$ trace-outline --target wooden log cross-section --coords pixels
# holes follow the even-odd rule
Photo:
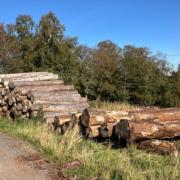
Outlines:
[[[36,117],[41,113],[43,119],[48,118],[53,120],[55,116],[64,116],[64,114],[70,114],[80,112],[84,109],[88,107],[87,99],[81,97],[72,85],[65,85],[63,81],[58,79],[58,75],[52,73],[46,72],[32,72],[30,73],[4,74],[0,75],[0,106],[1,114],[12,118],[21,117],[25,118]]]

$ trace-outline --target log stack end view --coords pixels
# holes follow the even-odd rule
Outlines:
[[[87,99],[80,96],[73,86],[68,85],[64,85],[63,81],[58,79],[58,75],[52,73],[44,72],[34,72],[30,73],[6,74],[0,75],[0,111],[1,115],[14,119],[17,118],[27,118],[36,117],[41,115],[43,119],[49,121],[53,121],[55,116],[66,116],[73,113],[77,113],[82,111],[83,109],[88,107]]]

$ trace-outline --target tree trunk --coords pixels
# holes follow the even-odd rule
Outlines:
[[[121,120],[115,127],[115,134],[119,141],[121,142],[130,143],[134,141],[137,141],[149,139],[165,139],[179,137],[180,135],[180,119],[172,120],[172,121],[156,119],[146,119],[148,120],[135,121]]]
[[[180,118],[180,109],[178,108],[169,108],[163,109],[151,108],[147,108],[145,109],[130,111],[129,114],[132,118],[137,120],[150,119],[157,118],[161,120],[171,120]]]
[[[153,140],[148,140],[142,141],[137,144],[137,148],[144,150],[148,152],[153,152],[165,155],[171,155],[177,157],[178,155],[178,151],[176,146],[174,142],[165,141],[152,139]]]
[[[45,92],[58,91],[64,91],[64,90],[68,91],[72,91],[74,90],[74,86],[70,86],[69,84],[69,86],[61,85],[49,85],[51,86],[47,85],[43,85],[45,86],[23,86],[15,87],[18,89],[22,91],[29,91],[34,92],[32,91],[37,91],[41,90],[40,91],[44,90]]]
[[[57,80],[45,81],[41,81],[37,80],[39,81],[16,81],[12,82],[14,86],[18,87],[27,86],[46,86],[49,85],[47,86],[56,85],[64,85],[64,82],[61,80]]]

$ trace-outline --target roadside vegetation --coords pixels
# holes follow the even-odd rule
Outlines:
[[[0,131],[24,140],[29,142],[35,146],[45,157],[47,159],[55,163],[60,167],[67,163],[75,160],[79,160],[83,164],[79,167],[74,169],[64,171],[66,175],[76,175],[77,179],[87,179],[96,178],[108,180],[111,179],[131,179],[135,180],[144,179],[156,179],[160,180],[171,179],[175,180],[180,178],[180,157],[177,158],[169,156],[164,156],[153,154],[146,153],[142,151],[138,150],[133,146],[128,149],[112,149],[110,144],[103,145],[103,144],[94,142],[90,140],[84,140],[78,133],[77,129],[72,130],[64,135],[62,136],[49,133],[48,134],[47,125],[34,120],[22,121],[20,120],[13,122],[3,118],[0,118]]]
[[[113,111],[128,110],[134,110],[142,107],[143,106],[132,105],[127,102],[116,102],[100,101],[89,101],[90,107],[92,108],[105,110],[109,111]]]

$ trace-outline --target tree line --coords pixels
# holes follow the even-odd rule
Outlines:
[[[167,107],[180,106],[180,64],[177,70],[174,70],[167,62],[165,57],[161,54],[155,55],[146,47],[136,47],[131,45],[127,45],[121,48],[116,44],[109,40],[107,40],[97,43],[96,47],[91,48],[84,45],[79,44],[77,37],[68,37],[64,35],[65,29],[54,13],[50,12],[41,18],[38,24],[35,24],[31,16],[25,15],[19,15],[16,19],[15,23],[11,24],[0,23],[0,73],[8,73],[38,71],[47,71],[57,73],[67,84],[70,83],[74,84],[81,94],[91,100],[104,101],[118,101],[147,106],[155,106]]]

